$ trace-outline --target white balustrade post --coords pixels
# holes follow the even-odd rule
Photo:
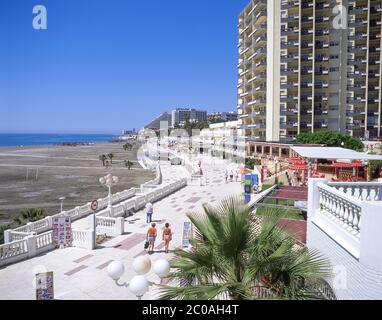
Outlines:
[[[382,235],[381,231],[382,219],[382,204],[373,202],[364,202],[362,206],[361,216],[360,231],[360,262],[365,265],[376,270],[382,270],[382,257],[381,253],[382,243]]]
[[[37,237],[36,235],[32,235],[27,237],[26,237],[28,252],[28,258],[31,258],[36,256],[37,252]]]
[[[117,217],[119,218],[116,218],[115,229],[115,233],[116,237],[118,235],[123,235],[124,233],[124,218],[122,217]]]
[[[47,222],[48,230],[52,229],[52,217],[50,216],[49,216],[45,217],[45,218]]]
[[[313,219],[316,212],[319,207],[319,201],[320,197],[317,185],[320,183],[327,184],[328,180],[327,179],[317,178],[312,178],[308,180],[308,204],[307,208],[308,212],[307,211],[308,220],[312,220]]]
[[[95,231],[93,230],[86,230],[85,233],[85,238],[86,236],[85,243],[86,249],[90,250],[94,250],[96,247]]]
[[[5,230],[4,233],[4,242],[5,244],[11,242],[11,231],[13,230],[9,229],[7,230]]]
[[[28,222],[26,226],[27,233],[28,232],[33,232],[34,230],[33,226],[33,222]]]

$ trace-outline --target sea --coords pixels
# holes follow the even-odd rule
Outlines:
[[[9,134],[5,133],[0,133],[0,147],[26,146],[43,145],[52,145],[65,143],[69,142],[88,143],[92,143],[107,142],[113,140],[118,139],[118,135],[106,134],[27,134],[13,133]]]

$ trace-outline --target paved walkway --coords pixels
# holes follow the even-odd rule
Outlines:
[[[144,240],[148,225],[145,220],[145,211],[141,210],[131,217],[125,219],[125,227],[126,233],[98,246],[97,250],[89,251],[77,248],[58,249],[37,257],[8,266],[0,269],[0,299],[35,299],[34,282],[36,272],[54,271],[54,279],[55,295],[57,299],[136,299],[126,287],[118,287],[107,275],[107,265],[114,260],[120,260],[124,262],[126,272],[120,281],[129,281],[135,274],[131,267],[133,259],[138,256],[147,254],[143,249]],[[172,253],[164,254],[161,234],[165,222],[169,222],[174,232],[173,239],[170,246],[170,250],[181,246],[183,222],[188,220],[186,216],[186,212],[201,211],[203,203],[217,204],[221,200],[227,196],[241,193],[241,186],[239,182],[230,182],[226,184],[223,175],[229,163],[222,160],[213,160],[205,159],[202,163],[202,168],[207,182],[205,186],[188,186],[154,204],[153,220],[157,223],[159,237],[155,245],[156,251],[151,257],[152,261],[165,257],[170,260]],[[163,180],[166,182],[186,175],[183,166],[162,165]],[[83,219],[75,223],[75,227],[87,227],[88,220]],[[154,299],[155,289],[143,297],[143,299]],[[149,280],[158,283],[159,279],[153,274],[148,275]]]

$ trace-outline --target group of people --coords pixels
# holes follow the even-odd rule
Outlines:
[[[156,223],[152,221],[153,210],[153,206],[150,202],[146,206],[146,221],[147,223],[151,223],[151,225],[148,230],[146,236],[146,240],[148,243],[148,248],[147,246],[148,252],[149,254],[154,252],[154,247],[158,232],[156,227]],[[172,231],[169,223],[166,223],[162,233],[162,240],[164,241],[165,251],[168,254],[170,241],[172,240]]]
[[[236,171],[232,170],[231,169],[229,173],[227,169],[225,172],[225,180],[227,184],[228,182],[228,177],[230,182],[233,182],[235,178],[236,183],[238,180],[238,172],[235,170]]]

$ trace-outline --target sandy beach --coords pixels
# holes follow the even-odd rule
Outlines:
[[[105,142],[92,145],[68,146],[57,146],[9,147],[0,147],[0,225],[10,223],[24,208],[43,208],[48,215],[57,213],[59,209],[58,197],[65,196],[64,209],[70,209],[76,206],[107,195],[107,190],[98,181],[100,177],[110,173],[119,177],[120,181],[113,189],[113,193],[132,187],[137,187],[142,183],[155,177],[155,173],[141,168],[136,159],[136,151],[125,151],[122,143],[109,143]],[[108,168],[104,167],[99,159],[100,154],[114,153],[113,164]],[[130,160],[135,164],[129,171],[124,164],[124,160]]]

